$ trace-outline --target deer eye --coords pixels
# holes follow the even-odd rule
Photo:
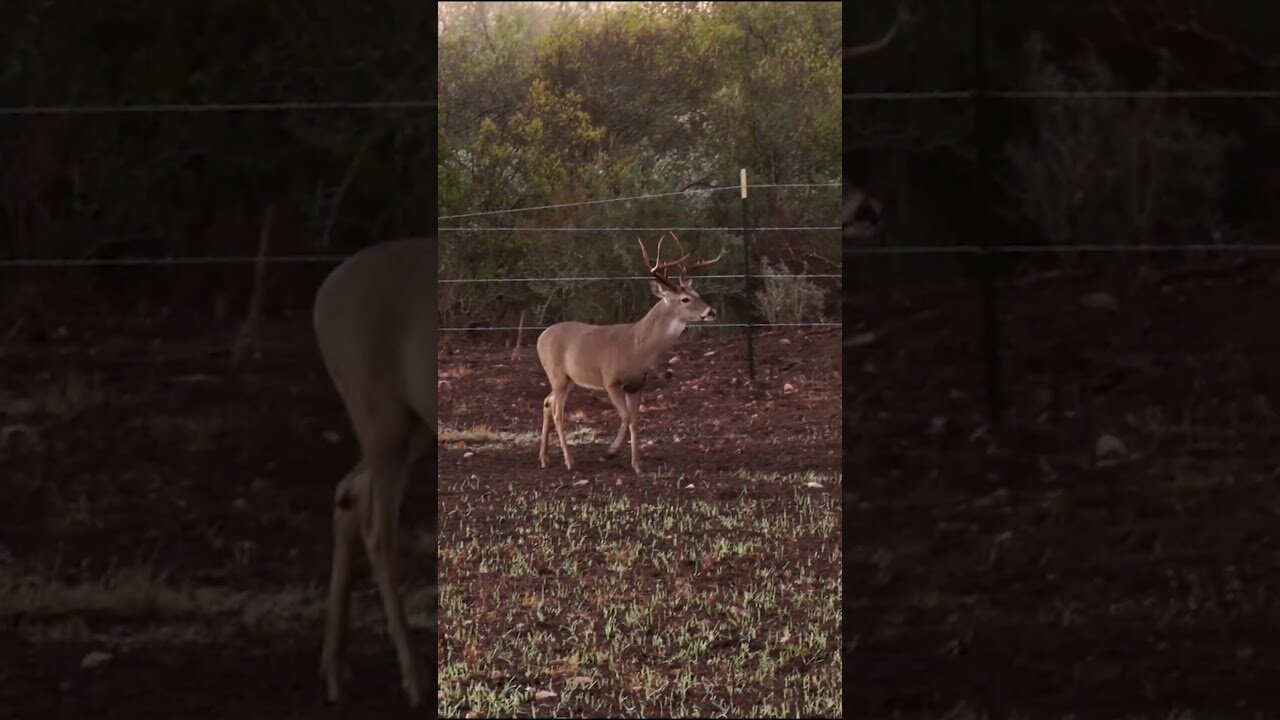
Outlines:
[[[681,298],[681,302],[683,303],[687,303],[691,302],[691,298],[687,296],[685,296]]]

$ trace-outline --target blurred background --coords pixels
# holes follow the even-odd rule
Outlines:
[[[844,434],[846,451],[845,645],[852,670],[846,712],[865,717],[1261,717],[1275,714],[1274,673],[1280,650],[1275,617],[1276,434],[1280,359],[1272,318],[1279,288],[1276,195],[1280,187],[1280,6],[1266,2],[1035,2],[868,0],[846,8],[846,48],[890,36],[884,47],[845,63],[843,129],[846,214],[864,202],[877,211],[845,238]]]
[[[431,234],[436,224],[434,5],[418,3],[129,1],[108,3],[20,0],[0,4],[0,472],[5,488],[0,527],[0,716],[315,717],[320,694],[316,676],[334,486],[357,456],[346,418],[319,359],[311,327],[310,305],[320,279],[353,249],[394,236]],[[353,650],[368,702],[349,712],[381,716],[404,706],[386,644],[359,610]],[[434,632],[434,590],[424,558],[434,551],[424,512],[406,512],[409,604],[415,627]],[[406,505],[429,509],[430,486],[413,486]],[[356,608],[377,611],[366,578]]]

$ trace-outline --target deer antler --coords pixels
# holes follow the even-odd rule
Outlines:
[[[723,258],[723,248],[719,255],[711,259],[702,259],[691,265],[687,264],[687,259],[692,253],[685,253],[679,262],[679,270],[682,281],[686,280],[689,273],[695,270],[717,263]],[[681,252],[684,252],[683,244],[673,231],[671,235],[680,247]]]
[[[698,261],[694,264],[685,268],[685,272],[690,272],[717,263],[722,259],[724,252],[723,248],[720,253],[715,258],[709,259],[703,259]]]
[[[676,290],[665,274],[660,272],[670,267],[683,267],[683,263],[688,259],[688,253],[676,260],[663,263],[661,260],[661,251],[662,245],[665,239],[665,234],[659,240],[656,252],[656,258],[649,270],[651,276],[673,290]],[[649,257],[643,241],[638,238],[637,239],[647,268],[650,263]]]
[[[879,39],[865,44],[852,47],[844,48],[842,52],[842,62],[848,62],[877,52],[888,46],[895,37],[899,26],[909,13],[905,7],[900,5],[894,21],[887,33]]]

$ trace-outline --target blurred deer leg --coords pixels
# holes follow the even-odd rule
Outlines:
[[[346,661],[346,640],[349,624],[349,607],[351,591],[352,554],[359,537],[359,527],[357,511],[358,496],[364,492],[367,478],[362,464],[357,464],[340,482],[337,488],[333,513],[333,527],[334,541],[324,640],[321,658],[321,672],[326,685],[327,698],[331,702],[340,701],[344,696],[349,673]]]
[[[639,459],[639,447],[637,435],[637,426],[640,413],[640,395],[637,391],[636,393],[629,393],[626,398],[629,419],[627,425],[629,429],[632,454],[632,466],[636,474],[641,474],[641,469]]]
[[[367,502],[361,513],[361,528],[366,550],[383,604],[388,630],[395,648],[400,669],[403,688],[411,706],[416,707],[421,703],[418,664],[410,644],[407,620],[398,584],[396,551],[400,504],[407,479],[409,447],[381,454],[369,463]]]

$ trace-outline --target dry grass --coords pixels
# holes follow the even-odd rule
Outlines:
[[[76,615],[94,615],[121,618],[184,614],[196,611],[199,606],[187,591],[169,585],[164,574],[146,563],[112,569],[96,582],[87,582],[68,585],[49,576],[21,576],[11,571],[0,573],[0,617],[22,616],[26,618],[61,617]]]

